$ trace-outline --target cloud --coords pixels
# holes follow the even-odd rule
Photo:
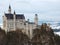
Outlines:
[[[60,1],[60,0],[32,0],[32,2],[56,2]]]
[[[26,13],[25,15],[27,19],[27,17],[31,17],[34,16],[35,13],[37,13],[39,15],[39,18],[40,20],[53,20],[53,21],[60,21],[59,19],[60,19],[60,0],[2,0],[0,1],[0,16],[2,16],[4,12],[4,11],[7,12],[9,4],[11,5],[12,9],[13,12],[15,9],[16,13]],[[0,17],[0,19],[2,19],[2,17]],[[32,19],[30,18],[30,19]],[[28,13],[28,14],[27,13]],[[33,13],[33,14],[32,14]]]

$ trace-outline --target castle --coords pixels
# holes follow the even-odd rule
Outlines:
[[[24,14],[16,14],[14,10],[14,13],[12,15],[11,10],[11,6],[9,5],[8,13],[4,13],[3,20],[3,27],[6,32],[13,31],[15,31],[17,29],[22,29],[22,32],[27,34],[31,39],[33,34],[33,29],[35,29],[38,25],[38,16],[39,15],[35,14],[34,22],[30,22],[29,20],[29,18],[26,22]]]

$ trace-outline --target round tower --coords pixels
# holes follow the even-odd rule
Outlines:
[[[8,11],[11,15],[11,6],[9,4],[9,8]]]
[[[38,24],[38,16],[39,15],[35,14],[34,22],[37,27]]]
[[[16,30],[16,14],[14,10],[14,16],[13,14],[14,20],[14,30]]]

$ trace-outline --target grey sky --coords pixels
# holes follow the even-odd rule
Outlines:
[[[7,12],[9,4],[10,4],[12,8],[12,13],[15,9],[16,13],[24,13],[27,19],[28,18],[32,20],[34,18],[34,14],[37,13],[39,17],[39,21],[47,20],[48,21],[60,21],[60,0],[0,0],[0,20],[1,18],[0,22],[1,21],[2,21],[2,14],[3,16],[4,12]],[[1,22],[0,23],[3,23]]]

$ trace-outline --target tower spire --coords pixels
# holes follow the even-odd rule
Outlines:
[[[9,9],[11,9],[11,6],[9,4]]]
[[[17,14],[15,12],[14,10],[14,14]]]
[[[8,12],[11,13],[11,6],[9,4],[9,7]]]
[[[16,14],[14,10],[14,16],[13,14],[14,18],[14,30],[16,30]]]

